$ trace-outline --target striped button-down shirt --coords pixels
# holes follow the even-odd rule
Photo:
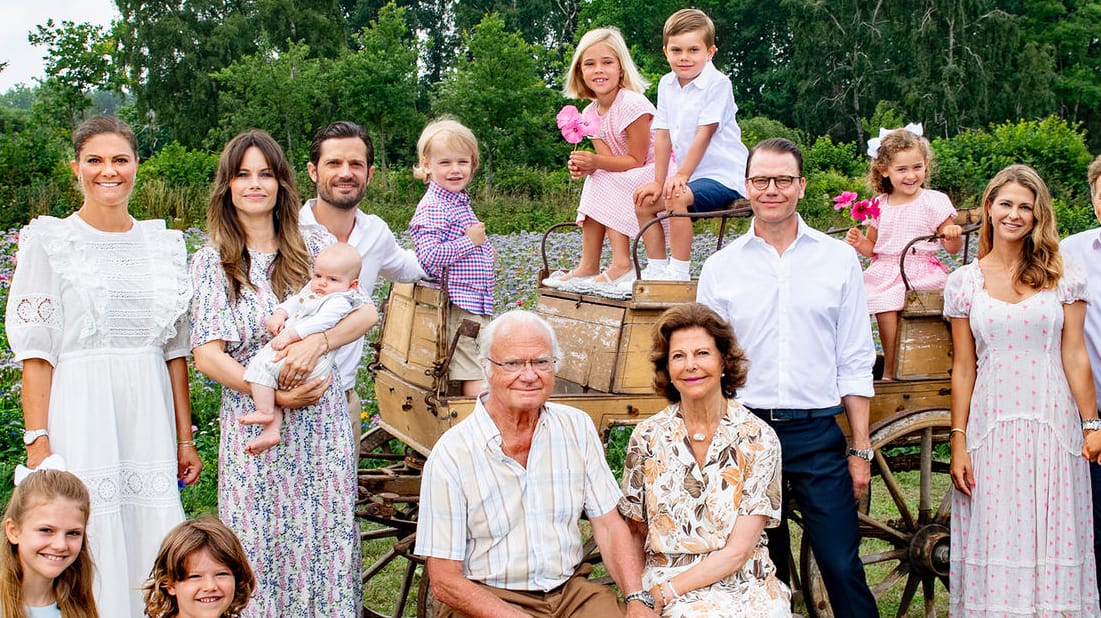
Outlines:
[[[471,207],[469,194],[465,191],[458,193],[450,192],[431,181],[409,224],[409,231],[414,243],[417,257],[426,272],[432,277],[440,278],[444,267],[449,268],[448,293],[452,303],[476,315],[493,315],[495,277],[494,270],[495,253],[488,239],[480,245],[475,245],[465,233],[466,229],[479,222]]]
[[[590,519],[614,511],[622,494],[610,470],[592,420],[582,410],[548,402],[542,410],[532,440],[526,469],[502,451],[500,432],[479,399],[472,414],[443,435],[433,449],[425,465],[421,485],[420,510],[415,552],[420,555],[463,562],[463,575],[469,579],[507,590],[549,591],[565,582],[575,571],[584,555],[578,521],[583,509]]]

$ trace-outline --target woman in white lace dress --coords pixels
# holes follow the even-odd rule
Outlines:
[[[166,229],[163,220],[135,221],[126,210],[137,171],[136,139],[129,126],[113,118],[99,117],[83,122],[72,135],[76,159],[70,163],[85,198],[80,208],[68,218],[38,217],[22,230],[5,320],[10,344],[23,369],[22,396],[28,466],[35,467],[54,452],[90,489],[92,508],[87,535],[97,567],[96,596],[101,616],[139,617],[144,613],[140,587],[164,535],[184,518],[176,483],[197,481],[202,465],[192,441],[187,375],[189,282],[182,233]]]

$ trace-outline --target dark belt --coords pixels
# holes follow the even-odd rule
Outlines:
[[[765,421],[774,422],[782,422],[796,420],[807,420],[816,418],[831,417],[843,412],[844,408],[840,405],[830,407],[813,409],[764,408],[758,408],[746,407],[754,414]]]

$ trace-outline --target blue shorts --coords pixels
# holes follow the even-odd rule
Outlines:
[[[744,197],[735,190],[727,187],[719,182],[709,178],[699,178],[689,182],[688,187],[693,192],[694,202],[689,210],[696,212],[709,212],[729,208],[732,201]]]

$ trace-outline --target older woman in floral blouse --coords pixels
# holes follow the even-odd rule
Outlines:
[[[778,524],[781,505],[780,443],[773,430],[733,399],[734,389],[744,385],[747,362],[728,323],[705,305],[685,304],[668,310],[655,327],[651,359],[655,365],[654,388],[671,402],[669,407],[639,424],[632,435],[627,452],[620,508],[647,560],[642,582],[654,596],[658,611],[665,617],[714,616],[790,616],[790,592],[777,578],[767,552],[764,529]]]

